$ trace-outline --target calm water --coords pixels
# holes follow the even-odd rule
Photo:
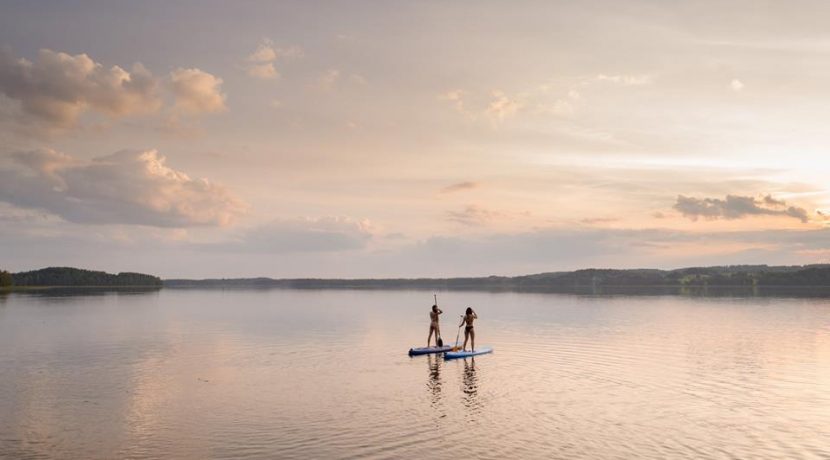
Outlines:
[[[478,342],[495,346],[495,354],[448,362],[436,356],[408,358],[407,349],[425,343],[432,293],[405,291],[162,291],[150,293],[77,296],[8,295],[0,298],[0,458],[475,458],[830,458],[830,300],[810,299],[642,297],[600,297],[530,294],[440,293],[445,339],[455,338],[455,320],[468,303],[479,311]]]

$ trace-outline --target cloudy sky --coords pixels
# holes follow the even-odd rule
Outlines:
[[[657,1],[513,2],[145,2],[0,2],[0,267],[16,271],[60,265],[115,271],[142,271],[166,277],[312,276],[367,277],[517,274],[591,267],[633,268],[751,263],[800,264],[830,262],[830,188],[830,128],[830,5],[825,2],[661,2]]]

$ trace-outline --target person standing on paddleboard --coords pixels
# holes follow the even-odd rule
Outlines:
[[[440,346],[439,341],[440,334],[439,321],[439,315],[444,312],[438,308],[437,304],[432,306],[432,310],[430,313],[430,320],[431,320],[428,339],[427,347],[430,347],[430,342],[432,338],[433,333],[435,334],[436,342],[436,346]]]
[[[466,351],[466,346],[469,338],[471,345],[471,351],[475,351],[475,333],[473,324],[474,320],[478,318],[476,314],[470,306],[466,310],[466,314],[462,316],[462,320],[460,324],[459,323],[459,328],[466,323],[465,332],[465,337],[464,342],[462,347],[462,351]]]

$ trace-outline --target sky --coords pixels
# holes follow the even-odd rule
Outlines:
[[[830,115],[830,4],[823,2],[707,1],[461,2],[259,2],[255,1],[37,2],[0,0],[0,268],[19,271],[55,266],[152,273],[167,278],[246,277],[432,277],[510,275],[588,268],[672,268],[704,265],[829,263],[830,259],[829,119]]]

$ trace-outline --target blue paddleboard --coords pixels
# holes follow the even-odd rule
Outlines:
[[[462,358],[485,354],[493,352],[493,348],[485,346],[477,349],[473,351],[450,351],[446,352],[444,356],[446,360],[453,359]]]
[[[409,351],[409,355],[412,356],[429,354],[438,353],[442,353],[450,351],[455,347],[459,347],[462,345],[459,343],[455,343],[457,344],[451,345],[451,344],[440,347],[436,346],[427,347],[411,348]]]

